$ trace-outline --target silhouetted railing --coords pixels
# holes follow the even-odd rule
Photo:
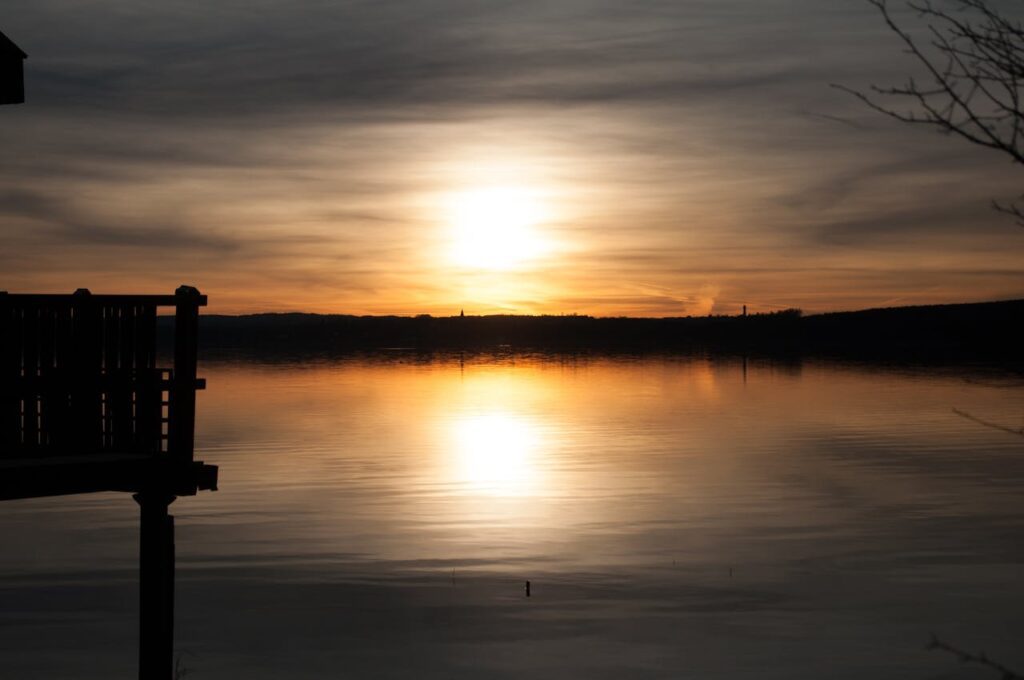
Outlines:
[[[0,293],[0,457],[8,459],[59,456],[84,456],[101,453],[152,455],[166,453],[178,461],[191,461],[196,389],[204,386],[196,377],[196,321],[199,307],[206,304],[206,298],[190,288],[171,296],[128,296],[94,295],[82,290],[73,295],[14,295]],[[158,307],[175,307],[176,343],[173,367],[157,367],[156,320]]]

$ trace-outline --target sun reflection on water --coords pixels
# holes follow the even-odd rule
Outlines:
[[[453,472],[454,481],[465,489],[473,492],[497,496],[521,496],[536,493],[539,485],[541,432],[537,423],[527,416],[501,411],[464,416],[454,421],[451,434],[455,461]]]

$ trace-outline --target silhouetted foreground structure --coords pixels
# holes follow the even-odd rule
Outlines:
[[[0,31],[0,105],[24,103],[24,86],[23,63],[27,56],[19,47]]]
[[[739,316],[656,318],[601,318],[586,316],[518,316],[372,317],[302,314],[265,314],[235,317],[204,315],[200,330],[200,345],[211,350],[236,350],[270,354],[392,349],[435,350],[489,350],[500,346],[517,350],[590,351],[719,351],[745,353],[826,355],[897,358],[1020,358],[1020,335],[1024,318],[1024,301],[891,308],[804,316],[797,310]]]
[[[178,497],[216,488],[217,467],[193,460],[196,390],[205,386],[196,376],[198,310],[207,300],[194,289],[183,285],[175,295],[92,295],[85,289],[70,295],[13,295],[0,292],[0,500],[103,491],[132,492],[140,507],[140,680],[168,680],[172,675],[173,633],[174,526],[167,507]],[[157,308],[174,307],[174,357],[171,369],[157,366]]]

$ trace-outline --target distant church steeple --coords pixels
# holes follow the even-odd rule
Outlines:
[[[461,311],[460,309],[460,318],[464,318],[465,317],[464,310],[463,308]]]

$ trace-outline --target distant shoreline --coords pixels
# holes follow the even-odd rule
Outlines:
[[[201,315],[199,340],[201,349],[296,355],[398,348],[426,351],[510,349],[516,351],[718,351],[731,353],[824,355],[932,359],[981,359],[1019,362],[1023,354],[1024,300],[993,302],[900,307],[806,315],[795,309],[763,314],[670,318],[502,315],[437,317],[424,315],[410,317],[273,313],[236,316]],[[171,319],[161,318],[161,335],[169,339]]]

